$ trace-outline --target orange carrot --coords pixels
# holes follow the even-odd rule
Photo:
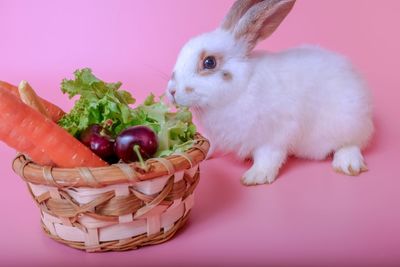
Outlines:
[[[55,163],[59,167],[71,168],[76,167],[96,167],[107,166],[108,164],[102,160],[89,149],[77,140],[70,134],[55,123],[38,112],[25,104],[18,98],[7,90],[0,90],[0,122],[3,129],[0,133],[0,140],[7,142],[11,138],[8,136],[12,135],[16,141],[6,143],[15,149],[30,156],[34,162],[40,162],[41,158],[35,158],[30,152],[31,148],[23,147],[22,143],[26,144],[27,140],[33,144]]]
[[[44,154],[44,152],[36,147],[33,143],[26,139],[24,140],[19,140],[18,136],[16,135],[15,131],[11,131],[8,135],[7,132],[9,131],[0,125],[0,131],[5,130],[6,132],[2,135],[8,137],[5,142],[13,146],[17,146],[17,141],[21,151],[30,151],[31,157],[37,159],[35,163],[45,166],[53,166],[54,164],[48,156]],[[50,117],[47,112],[43,105],[42,101],[38,97],[34,91],[26,81],[22,81],[18,88],[21,100],[26,104],[37,110],[47,117]]]
[[[63,110],[54,104],[44,99],[39,97],[46,111],[49,115],[53,121],[57,122],[65,113]],[[0,88],[2,88],[8,90],[14,94],[15,95],[19,97],[18,87],[3,81],[0,81]]]
[[[15,131],[11,131],[7,128],[9,127],[4,127],[4,125],[0,123],[0,136],[2,136],[2,140],[6,143],[11,147],[18,147],[20,152],[21,151],[30,151],[30,153],[29,157],[36,158],[35,163],[36,163],[43,166],[52,166],[54,165],[50,158],[41,151],[37,149],[35,145],[27,139],[25,138],[21,139]]]

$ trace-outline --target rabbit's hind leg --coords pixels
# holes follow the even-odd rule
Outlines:
[[[335,171],[344,174],[352,176],[356,176],[363,172],[368,170],[364,161],[360,148],[357,146],[346,146],[335,151],[333,159],[332,165]]]

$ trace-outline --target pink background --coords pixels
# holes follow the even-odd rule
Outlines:
[[[173,240],[165,244],[124,253],[86,254],[55,243],[42,234],[39,225],[39,214],[22,181],[11,172],[10,164],[15,152],[1,144],[0,185],[1,220],[0,235],[0,265],[8,266],[25,264],[47,266],[104,266],[111,265],[152,266],[189,264],[193,266],[216,265],[237,266],[272,265],[276,266],[301,265],[311,266],[400,265],[400,179],[399,175],[400,129],[400,75],[399,50],[400,1],[396,0],[299,0],[292,13],[273,36],[259,47],[276,51],[304,43],[314,43],[345,54],[352,60],[370,84],[374,97],[377,132],[374,141],[365,154],[370,171],[360,177],[352,178],[336,174],[331,170],[330,161],[316,162],[293,159],[283,168],[280,178],[272,185],[247,188],[238,183],[240,176],[249,166],[229,157],[211,160],[202,165],[202,180],[197,191],[196,203],[189,225]],[[73,104],[58,91],[61,78],[69,77],[76,68],[90,66],[100,77],[110,81],[120,80],[140,100],[150,91],[162,93],[180,48],[189,37],[214,28],[218,24],[233,1],[225,0],[86,1],[75,0],[63,1],[10,1],[0,0],[0,79],[15,83],[27,79],[40,94],[67,110]]]

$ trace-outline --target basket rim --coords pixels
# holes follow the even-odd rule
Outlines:
[[[183,153],[176,153],[164,158],[152,158],[147,160],[148,171],[143,170],[137,162],[126,164],[115,164],[105,167],[62,168],[46,166],[41,166],[34,163],[21,154],[17,155],[12,164],[13,171],[20,176],[25,182],[42,185],[58,187],[58,188],[73,187],[80,187],[99,188],[112,185],[127,183],[134,184],[134,183],[158,178],[195,167],[206,158],[211,143],[199,133],[196,134],[194,139],[195,143],[190,149]]]

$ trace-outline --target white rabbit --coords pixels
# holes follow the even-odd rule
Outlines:
[[[214,31],[199,36],[189,41],[181,51],[168,86],[167,94],[170,99],[179,105],[191,107],[211,140],[212,148],[227,152],[236,152],[240,158],[253,157],[253,166],[243,175],[242,182],[247,185],[270,183],[274,181],[280,168],[289,155],[320,160],[334,152],[332,167],[337,171],[350,175],[357,175],[367,170],[361,151],[368,143],[373,131],[370,97],[366,87],[351,65],[344,57],[317,47],[299,47],[280,53],[256,53],[252,52],[257,42],[271,35],[294,6],[295,0],[238,0],[234,4],[221,26]]]

